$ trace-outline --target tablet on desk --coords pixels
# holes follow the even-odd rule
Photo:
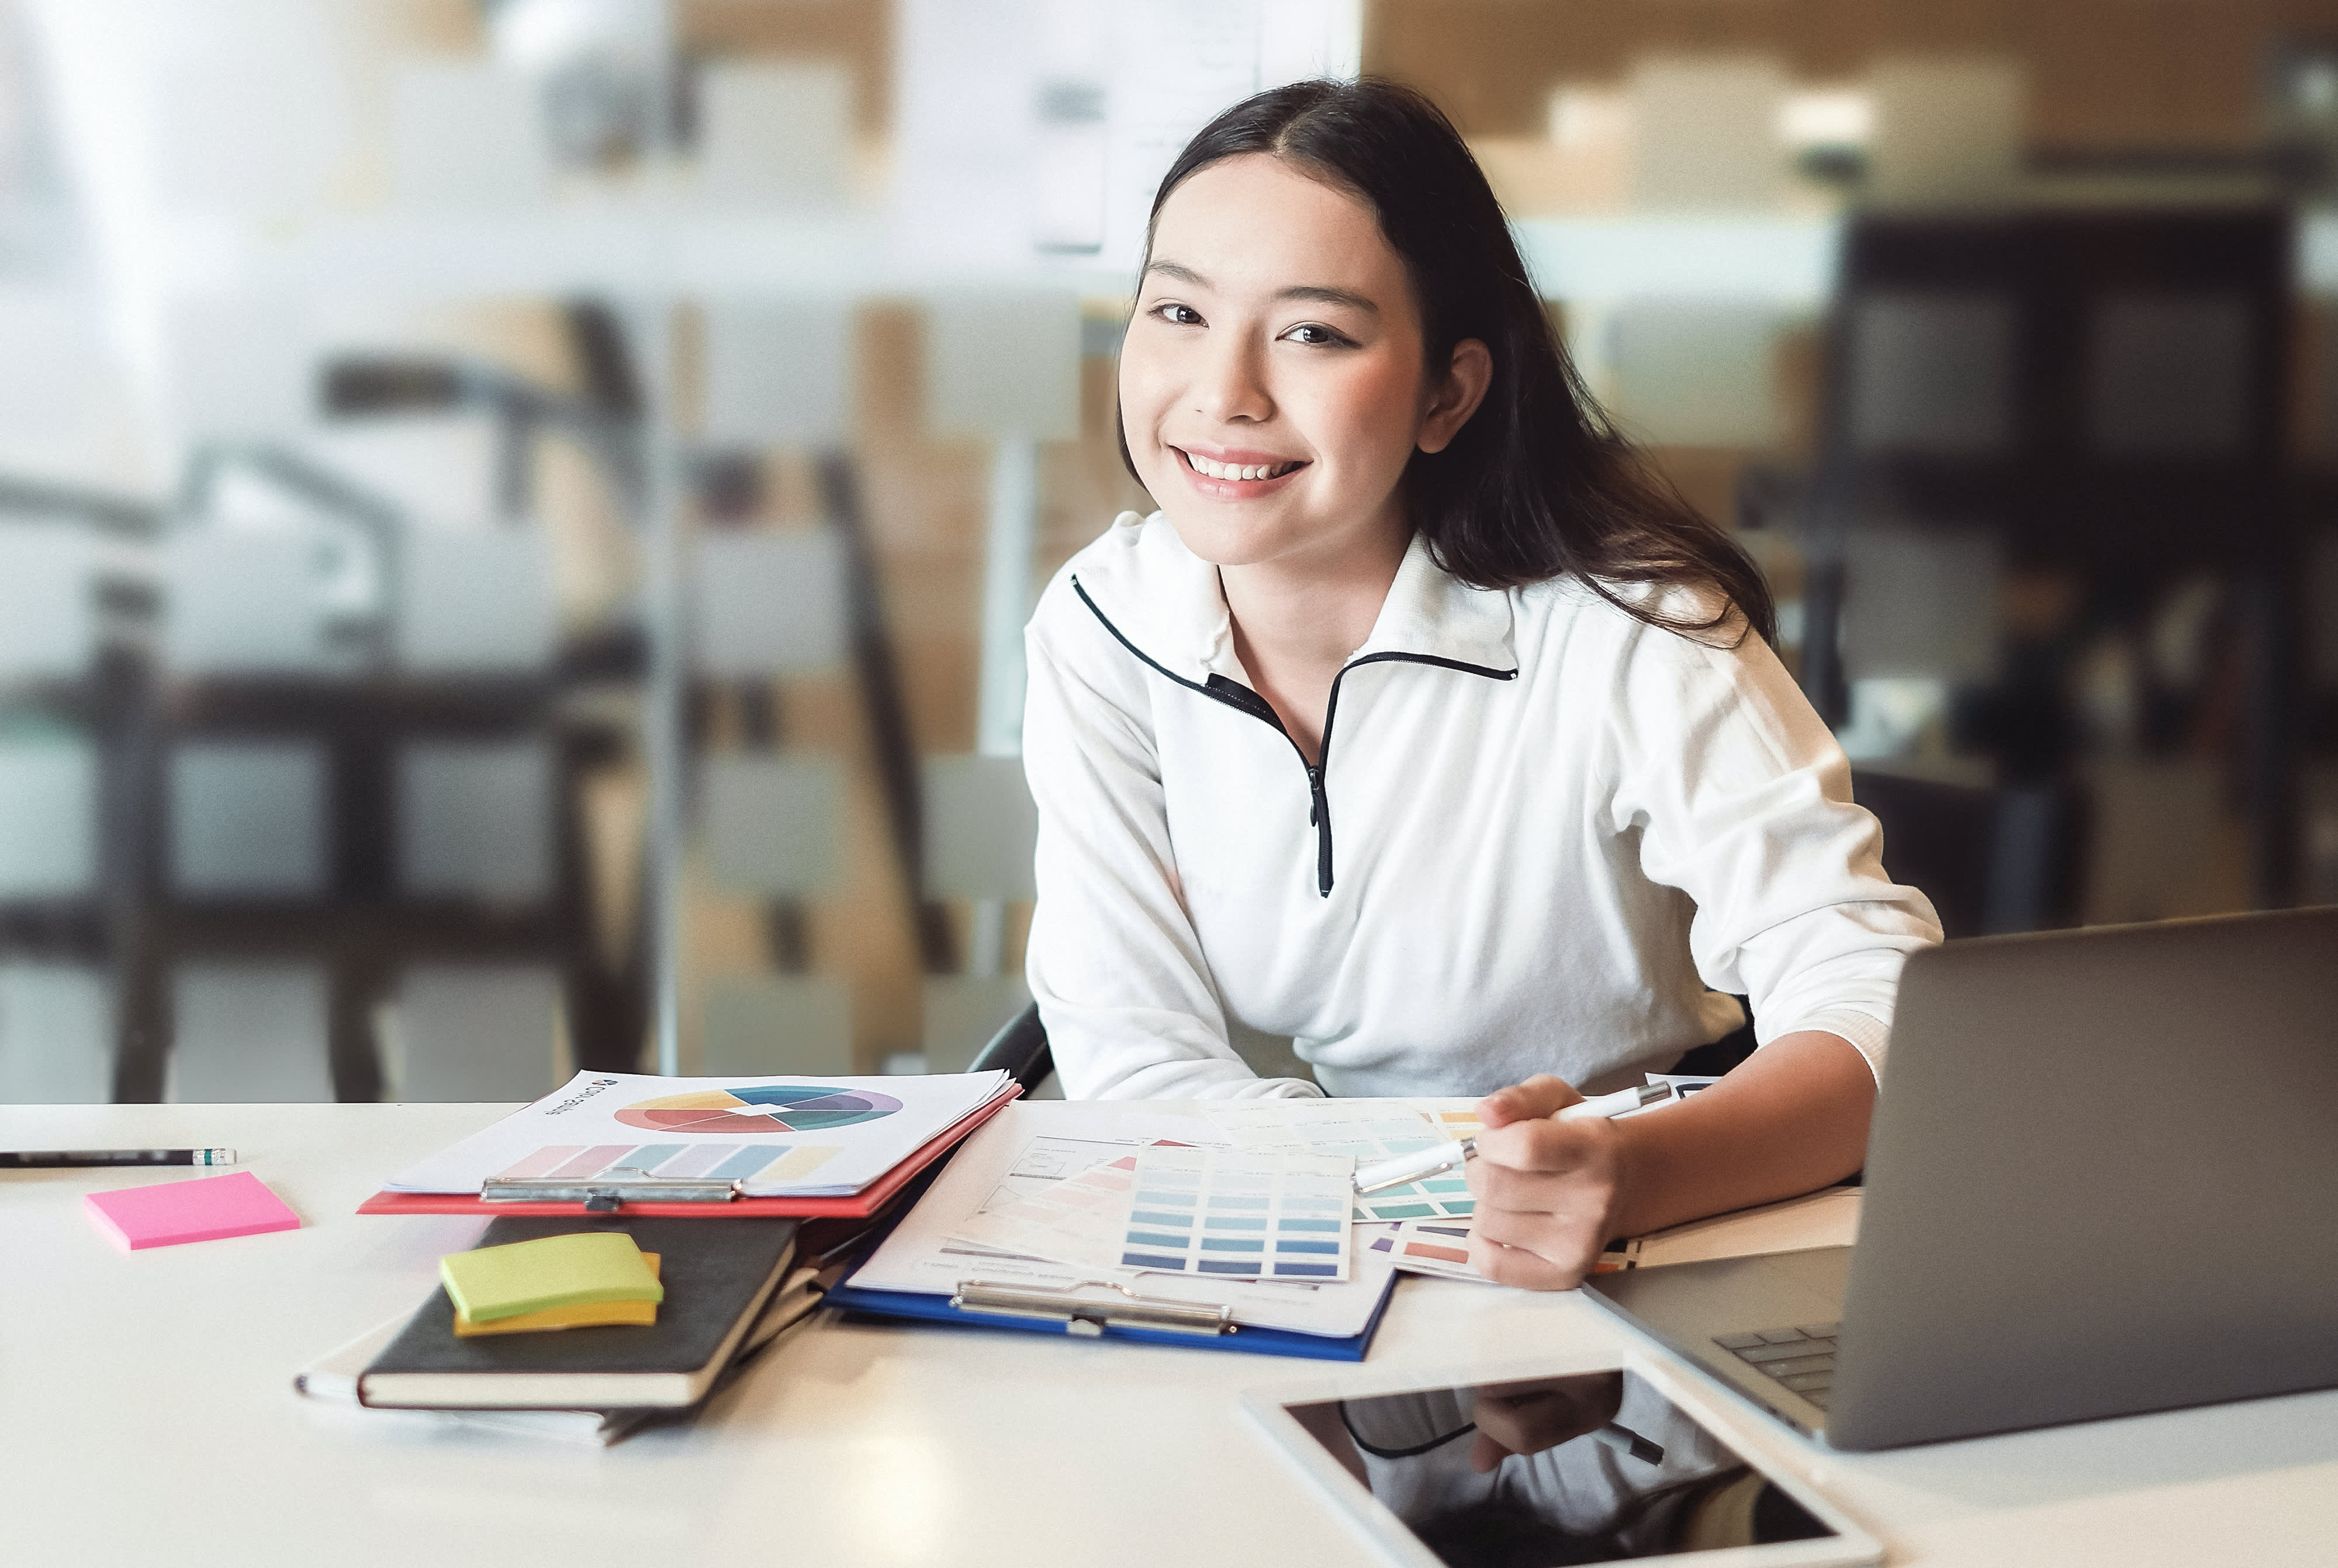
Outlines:
[[[1244,1396],[1245,1408],[1297,1465],[1326,1491],[1391,1561],[1413,1568],[1532,1568],[1595,1562],[1727,1563],[1734,1568],[1842,1568],[1881,1561],[1881,1545],[1802,1483],[1750,1460],[1636,1367],[1470,1381],[1417,1377],[1408,1384],[1324,1384],[1260,1390]]]

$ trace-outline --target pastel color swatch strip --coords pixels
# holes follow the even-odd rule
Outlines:
[[[1132,1153],[1097,1165],[1007,1204],[970,1216],[951,1230],[953,1239],[1011,1255],[1098,1268],[1113,1266],[1126,1235],[1135,1230],[1166,1235],[1170,1227],[1191,1221],[1174,1204],[1131,1204],[1137,1155]],[[1133,1217],[1139,1209],[1147,1215],[1142,1223]]]
[[[1396,1101],[1336,1100],[1268,1100],[1208,1107],[1206,1114],[1240,1145],[1248,1149],[1346,1156],[1359,1167],[1474,1134],[1478,1126],[1471,1113],[1455,1111],[1429,1112]],[[1354,1198],[1351,1218],[1358,1222],[1466,1219],[1474,1213],[1474,1200],[1464,1177],[1458,1171]]]
[[[1468,1225],[1449,1222],[1433,1223],[1413,1221],[1387,1228],[1368,1243],[1369,1250],[1390,1257],[1398,1269],[1418,1274],[1484,1282],[1484,1278],[1469,1263],[1468,1246],[1469,1234]]]
[[[585,1146],[564,1145],[541,1148],[496,1174],[504,1178],[540,1178],[580,1181],[646,1175],[661,1178],[780,1182],[799,1180],[839,1152],[836,1147],[761,1141],[751,1142],[663,1143]]]

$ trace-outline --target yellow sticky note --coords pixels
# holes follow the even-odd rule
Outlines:
[[[457,1337],[467,1338],[599,1326],[653,1326],[659,1303],[646,1300],[572,1304],[482,1323],[475,1322],[458,1311],[454,1315],[453,1329]],[[640,1254],[654,1277],[659,1273],[661,1259],[658,1254],[643,1252]]]
[[[447,1255],[440,1259],[441,1278],[458,1313],[482,1324],[551,1308],[590,1303],[663,1300],[663,1289],[630,1235],[615,1231],[594,1231],[558,1236]]]

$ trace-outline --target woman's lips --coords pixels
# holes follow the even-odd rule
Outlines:
[[[1309,465],[1305,461],[1259,456],[1249,462],[1224,462],[1173,446],[1190,484],[1203,495],[1222,499],[1247,499],[1262,495],[1281,487]],[[1242,457],[1252,457],[1252,454],[1235,454]]]

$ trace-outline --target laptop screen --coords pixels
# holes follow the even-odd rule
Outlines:
[[[1833,1533],[1712,1433],[1636,1373],[1625,1369],[1283,1406],[1305,1431],[1410,1528],[1422,1546],[1449,1568],[1513,1568],[1617,1561],[1775,1542],[1825,1539]]]

